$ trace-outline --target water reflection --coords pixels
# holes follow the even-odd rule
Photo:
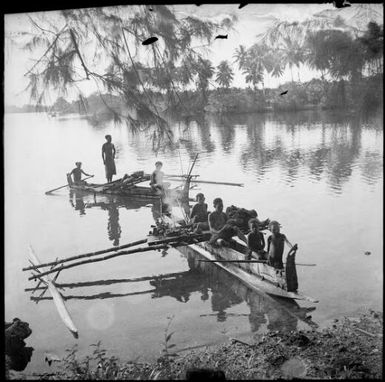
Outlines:
[[[247,143],[243,146],[240,161],[245,172],[251,171],[256,174],[258,178],[262,178],[265,172],[278,165],[283,172],[283,180],[290,185],[298,179],[300,170],[309,171],[314,181],[321,181],[321,175],[324,174],[332,192],[340,193],[343,184],[349,180],[358,162],[362,163],[368,155],[374,157],[378,148],[368,147],[363,158],[362,151],[362,135],[364,130],[368,128],[364,120],[356,116],[341,116],[337,114],[326,119],[322,113],[293,113],[274,115],[274,119],[266,115],[251,115],[246,119],[243,115],[236,121],[236,115],[230,119],[232,124],[228,123],[224,131],[222,127],[218,128],[227,149],[233,147],[227,143],[229,139],[235,139],[233,134],[236,124],[246,124]],[[368,166],[364,168],[369,172],[363,170],[363,165],[359,167],[366,182],[370,183],[378,179],[381,167],[381,161],[377,161],[377,166]]]
[[[72,207],[77,211],[79,211],[80,216],[81,215],[85,215],[85,209],[84,194],[70,189],[69,196],[69,201]]]
[[[124,208],[128,210],[136,210],[142,207],[151,206],[152,215],[155,221],[161,216],[161,206],[159,201],[151,201],[150,205],[148,200],[142,200],[122,197],[117,195],[101,195],[91,194],[84,191],[74,190],[71,189],[69,193],[69,198],[71,206],[82,215],[86,215],[86,209],[90,209],[95,208],[103,211],[107,211],[107,232],[109,240],[113,243],[113,246],[119,246],[122,230],[119,219],[119,209]]]
[[[293,300],[282,299],[255,292],[239,281],[222,269],[213,264],[206,262],[200,262],[201,257],[187,247],[179,249],[186,255],[190,269],[198,270],[208,276],[208,285],[212,293],[211,299],[212,311],[216,313],[218,322],[226,321],[229,314],[227,310],[233,306],[241,303],[246,302],[250,310],[249,317],[250,327],[252,332],[258,331],[262,325],[267,323],[267,329],[272,330],[290,331],[296,329],[299,320],[303,321],[312,327],[317,327],[317,324],[311,321],[307,314],[315,309],[315,307],[307,308],[302,308]]]
[[[220,148],[223,153],[237,157],[245,173],[251,173],[261,180],[271,171],[279,167],[282,182],[292,186],[300,177],[309,176],[314,183],[325,180],[332,192],[339,194],[343,186],[352,176],[356,168],[365,182],[372,185],[378,179],[382,168],[381,161],[374,163],[375,154],[382,155],[380,142],[363,142],[363,134],[372,136],[382,132],[383,117],[381,113],[366,115],[342,112],[305,111],[303,112],[283,112],[279,113],[203,115],[170,120],[173,130],[174,144],[166,140],[161,150],[172,154],[174,158],[178,158],[183,147],[192,161],[197,152],[212,153]],[[138,158],[153,156],[149,150],[148,135],[136,135],[134,144],[131,148]],[[370,158],[370,165],[362,164]]]
[[[318,327],[307,314],[316,307],[306,308],[301,307],[293,300],[276,298],[255,292],[215,265],[198,261],[201,257],[188,247],[181,247],[180,250],[186,257],[189,267],[188,271],[178,272],[154,276],[149,276],[127,279],[117,279],[90,281],[84,281],[76,283],[56,283],[58,289],[73,289],[100,286],[111,286],[115,284],[130,284],[148,282],[151,287],[149,289],[145,283],[141,291],[118,293],[109,291],[93,294],[72,295],[67,293],[63,296],[65,300],[77,299],[84,300],[106,299],[142,295],[148,294],[155,299],[166,297],[170,297],[181,303],[185,304],[189,302],[192,294],[198,293],[202,301],[210,300],[212,314],[201,314],[201,318],[215,315],[218,322],[224,322],[231,316],[247,315],[249,320],[251,332],[256,332],[264,325],[270,330],[290,331],[296,329],[300,320],[311,327]],[[245,302],[251,312],[247,314],[235,314],[228,311],[233,307]],[[38,297],[30,296],[31,300],[38,302],[42,300],[51,300],[53,297]]]

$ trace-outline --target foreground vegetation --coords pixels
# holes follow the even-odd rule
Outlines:
[[[184,355],[173,355],[172,335],[166,330],[163,354],[155,363],[122,362],[114,357],[109,357],[99,344],[95,344],[93,354],[83,359],[78,359],[76,348],[69,349],[66,356],[60,363],[58,370],[50,374],[38,375],[23,375],[8,371],[8,378],[47,379],[94,379],[186,379],[186,373],[200,369],[210,370],[211,375],[219,375],[222,371],[226,379],[275,379],[282,378],[349,379],[382,379],[382,360],[383,350],[382,346],[383,316],[381,312],[370,311],[357,318],[349,318],[335,319],[331,327],[318,331],[297,331],[289,333],[271,332],[265,335],[255,335],[253,343],[247,343],[237,340],[224,344],[210,347],[197,351],[191,351]]]

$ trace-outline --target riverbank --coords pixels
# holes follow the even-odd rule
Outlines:
[[[255,335],[252,342],[248,343],[235,339],[227,343],[189,352],[185,354],[173,356],[172,335],[166,341],[163,356],[153,363],[122,362],[113,357],[108,357],[104,350],[97,347],[92,355],[83,359],[76,359],[76,349],[71,350],[54,373],[41,375],[28,375],[11,371],[8,375],[9,379],[23,378],[32,379],[186,379],[186,372],[196,372],[200,369],[210,370],[215,376],[220,377],[224,375],[226,379],[276,379],[280,378],[343,379],[349,378],[360,379],[382,379],[383,337],[383,312],[369,311],[357,317],[344,317],[336,319],[329,327],[318,331],[297,331],[289,333],[271,332],[265,335]]]

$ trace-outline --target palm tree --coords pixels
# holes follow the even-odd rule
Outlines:
[[[245,79],[246,83],[251,83],[253,86],[255,92],[257,89],[257,85],[261,82],[263,82],[263,70],[261,66],[257,63],[253,62],[251,62],[245,66],[243,73],[245,75]]]
[[[236,59],[233,61],[238,62],[238,67],[241,71],[243,69],[247,59],[248,52],[244,45],[240,45],[235,51],[235,54],[232,56]]]
[[[284,45],[282,50],[283,54],[283,58],[285,66],[289,66],[291,73],[292,82],[294,82],[293,77],[293,73],[292,69],[295,65],[298,69],[298,78],[299,76],[299,66],[305,61],[303,48],[298,42],[293,40],[289,37],[284,37]]]
[[[228,89],[233,80],[234,74],[232,69],[229,64],[227,60],[225,60],[220,62],[220,63],[217,67],[216,82],[222,87]]]

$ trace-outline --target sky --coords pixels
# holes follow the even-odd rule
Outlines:
[[[211,43],[207,58],[209,58],[216,67],[223,59],[234,63],[234,51],[241,44],[249,48],[256,40],[256,35],[265,32],[272,24],[277,19],[284,21],[302,21],[321,11],[338,12],[342,15],[348,14],[349,9],[336,9],[331,3],[321,4],[313,3],[309,4],[250,4],[238,10],[238,4],[204,4],[198,7],[192,4],[174,5],[170,6],[176,13],[177,17],[184,17],[190,15],[206,20],[219,21],[226,16],[237,15],[238,21],[231,32],[223,31],[224,34],[228,34],[228,39],[224,40],[217,39]],[[21,106],[29,102],[29,96],[24,90],[28,84],[24,75],[38,57],[8,44],[6,39],[5,44],[4,58],[5,62],[4,69],[4,101],[6,105],[14,105]],[[4,25],[5,35],[14,34],[22,30],[29,30],[27,14],[10,14],[4,16]],[[276,87],[292,79],[290,73],[287,69],[279,79],[268,77],[265,81],[265,87]],[[246,87],[243,74],[237,70],[237,66],[235,63],[233,67],[235,73],[234,80],[232,85],[238,87]],[[319,75],[304,66],[299,69],[302,81],[306,81]],[[97,89],[91,86],[87,89],[87,85],[82,85],[82,90],[88,95]],[[55,21],[56,11],[44,12]],[[36,16],[43,12],[36,12],[29,15]]]

